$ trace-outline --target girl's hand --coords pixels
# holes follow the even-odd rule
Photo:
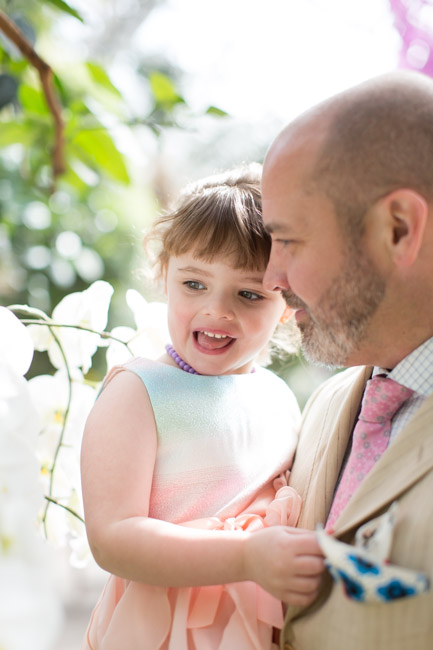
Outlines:
[[[279,599],[290,605],[301,606],[307,606],[317,597],[322,573],[325,567],[322,552],[317,541],[315,532],[283,526],[273,526],[256,532],[250,533],[245,541],[244,554],[245,568],[247,579],[257,582],[267,591]]]

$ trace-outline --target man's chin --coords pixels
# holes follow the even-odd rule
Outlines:
[[[301,332],[301,350],[306,360],[310,363],[317,366],[324,367],[329,370],[337,370],[348,366],[348,361],[349,354],[347,350],[343,350],[328,341],[321,341],[314,338],[314,336],[308,336],[305,328],[299,328]]]
[[[320,367],[326,368],[328,370],[336,370],[347,367],[346,362],[342,361],[340,362],[323,357],[323,355],[320,356],[314,352],[311,352],[309,348],[305,348],[302,344],[301,348],[304,356],[307,361],[313,365]]]

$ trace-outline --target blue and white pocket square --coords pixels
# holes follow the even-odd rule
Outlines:
[[[429,588],[429,579],[425,574],[387,563],[390,552],[397,505],[395,502],[385,514],[366,524],[358,530],[354,546],[344,543],[327,534],[322,528],[317,530],[318,541],[325,556],[325,563],[331,575],[336,583],[341,583],[348,598],[360,602],[386,602],[417,595],[426,592]]]

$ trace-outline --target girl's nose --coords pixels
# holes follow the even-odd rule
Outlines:
[[[221,296],[215,296],[210,296],[203,308],[203,313],[209,316],[220,319],[228,320],[232,320],[234,317],[234,312],[230,300]]]

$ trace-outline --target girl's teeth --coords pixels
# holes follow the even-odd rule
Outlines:
[[[216,334],[205,331],[202,332],[202,333],[209,337],[214,338],[220,339],[227,338],[229,338],[225,335]]]

